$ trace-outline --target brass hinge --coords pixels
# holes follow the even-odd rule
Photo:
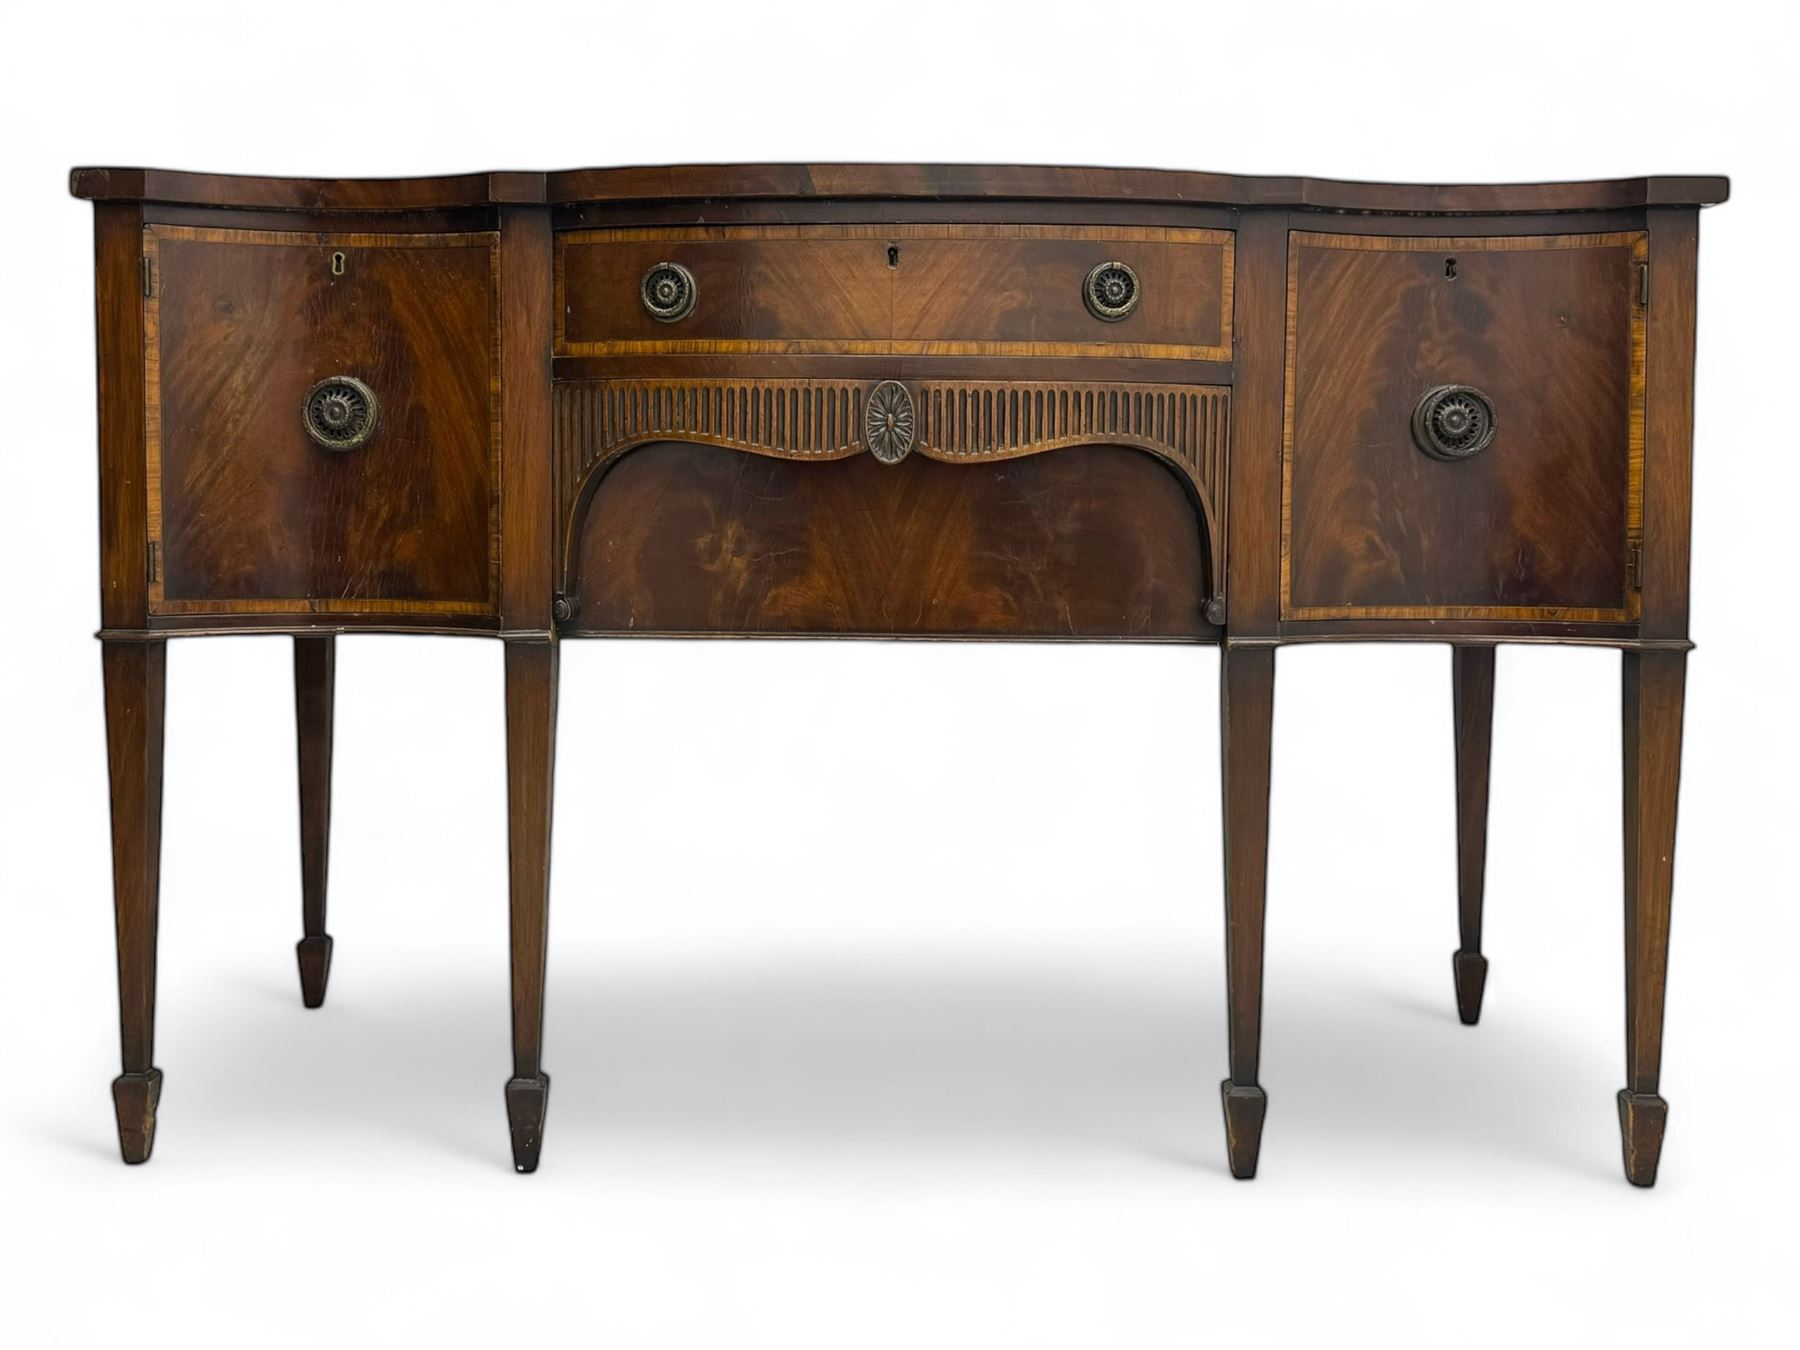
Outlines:
[[[1643,568],[1643,542],[1641,538],[1632,538],[1627,540],[1627,561],[1629,584],[1634,589],[1641,589]]]
[[[1648,261],[1637,263],[1638,275],[1637,302],[1640,306],[1647,307],[1650,300],[1650,265]]]
[[[154,272],[152,259],[147,255],[143,255],[141,261],[142,293],[145,298],[152,298],[154,294]]]
[[[155,540],[149,540],[147,546],[147,582],[155,583],[158,579],[159,542]]]

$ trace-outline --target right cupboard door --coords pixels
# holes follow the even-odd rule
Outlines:
[[[1285,619],[1631,621],[1638,609],[1629,560],[1641,530],[1645,233],[1632,232],[1524,237],[1402,237],[1293,232],[1289,254],[1281,613]]]

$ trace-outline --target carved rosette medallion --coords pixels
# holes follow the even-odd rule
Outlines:
[[[864,422],[864,441],[871,454],[885,464],[896,464],[912,450],[915,439],[915,410],[911,395],[903,385],[895,381],[884,381],[872,390],[865,405]]]

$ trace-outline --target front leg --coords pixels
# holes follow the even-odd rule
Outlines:
[[[298,942],[297,953],[304,1005],[311,1009],[323,1005],[334,945],[325,928],[326,916],[333,736],[335,636],[319,636],[296,636],[293,640],[296,706],[303,907],[303,938]]]
[[[1496,650],[1493,646],[1458,646],[1453,648],[1453,706],[1454,710],[1458,883],[1459,947],[1452,959],[1459,1018],[1466,1026],[1478,1023],[1489,963],[1481,951]]]
[[[1685,651],[1626,651],[1623,656],[1623,719],[1627,1085],[1617,1096],[1626,1176],[1636,1186],[1651,1186],[1655,1182],[1668,1109],[1659,1088],[1685,683]]]
[[[1267,1099],[1258,1081],[1275,648],[1226,646],[1221,653],[1221,705],[1228,1014],[1230,1077],[1221,1084],[1230,1168],[1236,1178],[1255,1177]]]
[[[513,1075],[504,1089],[516,1171],[534,1172],[539,1160],[550,1081],[540,1065],[547,948],[547,919],[559,650],[554,636],[547,641],[508,640],[505,645],[509,834]]]
[[[122,1071],[112,1087],[121,1152],[127,1164],[148,1160],[153,1146],[162,1075],[153,1062],[160,851],[166,642],[159,638],[144,640],[105,640],[102,647],[110,790]]]

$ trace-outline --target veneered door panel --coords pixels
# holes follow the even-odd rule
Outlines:
[[[155,226],[145,230],[154,291],[146,303],[150,535],[161,553],[150,597],[152,613],[491,613],[497,597],[498,367],[495,235],[308,234]],[[306,429],[303,406],[318,383],[341,375],[360,382],[373,399],[374,432],[350,450],[321,445]]]
[[[1534,237],[1402,238],[1295,232],[1290,239],[1288,364],[1284,454],[1283,615],[1288,618],[1627,620],[1636,614],[1627,558],[1641,527],[1644,311],[1639,301],[1639,266],[1647,255],[1642,232]],[[1414,422],[1434,390],[1473,391],[1446,427],[1454,437],[1464,416],[1493,419],[1490,439],[1445,447]]]

